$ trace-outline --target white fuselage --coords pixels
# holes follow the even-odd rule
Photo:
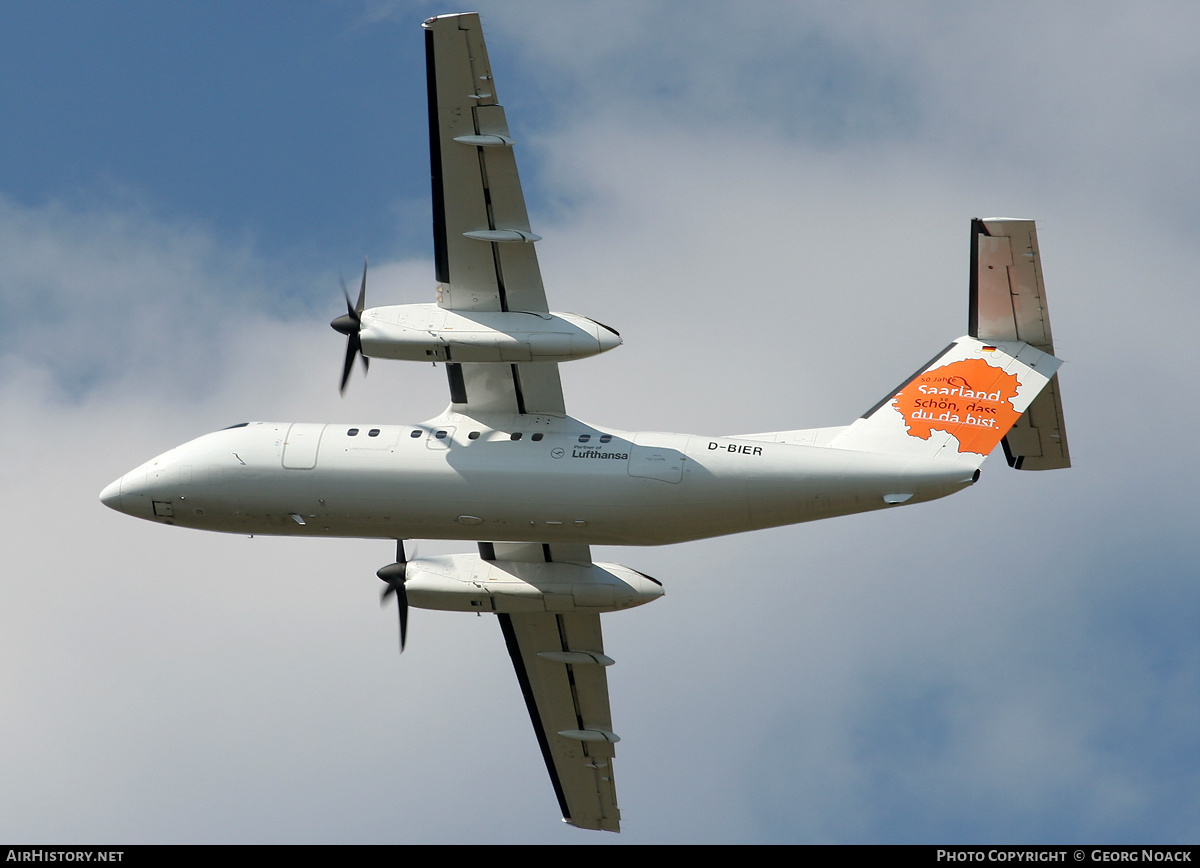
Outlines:
[[[484,424],[463,415],[449,414],[437,420],[410,426],[256,422],[208,434],[162,454],[107,486],[101,497],[108,506],[138,517],[192,528],[237,533],[406,539],[410,538],[627,545],[654,545],[735,533],[940,498],[972,483],[974,470],[953,462],[790,443],[798,432],[742,438],[608,431],[565,417],[507,417]]]

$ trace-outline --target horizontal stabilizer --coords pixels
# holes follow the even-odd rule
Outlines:
[[[1060,396],[1058,375],[1056,373],[1048,385],[1038,396],[1005,437],[1002,443],[1007,461],[1012,468],[1023,470],[1063,469],[1071,466],[1065,430]]]
[[[972,266],[968,334],[984,341],[1023,341],[1050,355],[1054,352],[1035,225],[1033,220],[976,220],[972,220]]]
[[[1023,219],[977,219],[972,221],[972,231],[969,334],[983,341],[1022,341],[1053,356],[1054,350],[1035,222]],[[1015,469],[1036,470],[1067,468],[1070,462],[1057,375],[1004,437],[1003,445],[1008,462]]]

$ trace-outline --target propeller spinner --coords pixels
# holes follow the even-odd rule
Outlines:
[[[364,372],[369,370],[369,358],[363,354],[360,336],[361,318],[365,303],[365,290],[368,260],[364,259],[364,267],[360,290],[356,304],[352,303],[343,279],[342,287],[347,307],[347,313],[334,319],[330,324],[333,329],[347,336],[347,348],[339,392],[344,393],[356,356],[362,357]]]

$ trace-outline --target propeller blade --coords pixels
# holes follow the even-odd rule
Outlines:
[[[369,371],[369,359],[363,354],[360,334],[362,322],[361,316],[365,306],[366,279],[368,263],[364,258],[364,269],[357,303],[352,302],[343,278],[339,277],[346,304],[347,312],[331,321],[331,328],[347,336],[347,347],[339,389],[340,394],[344,393],[356,357],[362,358],[364,371]]]
[[[406,591],[402,583],[398,592],[400,641],[400,653],[403,653],[406,645],[406,641],[408,614],[408,603]]]
[[[355,357],[361,350],[361,345],[357,337],[357,331],[348,338],[343,370],[338,393],[343,394],[353,367]]]
[[[397,540],[397,562],[378,569],[377,576],[388,585],[381,594],[381,606],[386,604],[388,597],[395,593],[397,597],[400,633],[400,652],[403,653],[406,643],[408,612],[408,601],[405,587],[407,563],[402,540]]]
[[[365,301],[365,294],[368,260],[364,256],[364,267],[358,300],[354,309],[359,314],[363,313]],[[348,302],[348,293],[347,300]]]

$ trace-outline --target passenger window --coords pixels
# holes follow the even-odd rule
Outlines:
[[[519,441],[522,437],[522,432],[515,432],[510,435],[510,440],[515,441]]]
[[[370,437],[377,437],[380,433],[380,429],[374,428],[369,430],[368,435]]]
[[[418,438],[422,436],[422,430],[413,430],[409,436],[414,439]]]
[[[439,440],[444,440],[447,436],[447,431],[443,430],[439,430],[435,432],[435,438]]]
[[[540,441],[544,438],[544,433],[538,432],[533,434],[531,439],[534,441]]]
[[[468,434],[468,440],[474,440],[478,439],[480,435],[480,431],[473,431]]]
[[[601,443],[609,443],[612,439],[612,435],[608,434],[600,436],[599,441]]]
[[[585,443],[589,442],[590,438],[590,434],[584,434],[579,436],[578,442]]]
[[[357,436],[359,432],[359,428],[352,428],[347,431],[347,435],[352,437]]]

